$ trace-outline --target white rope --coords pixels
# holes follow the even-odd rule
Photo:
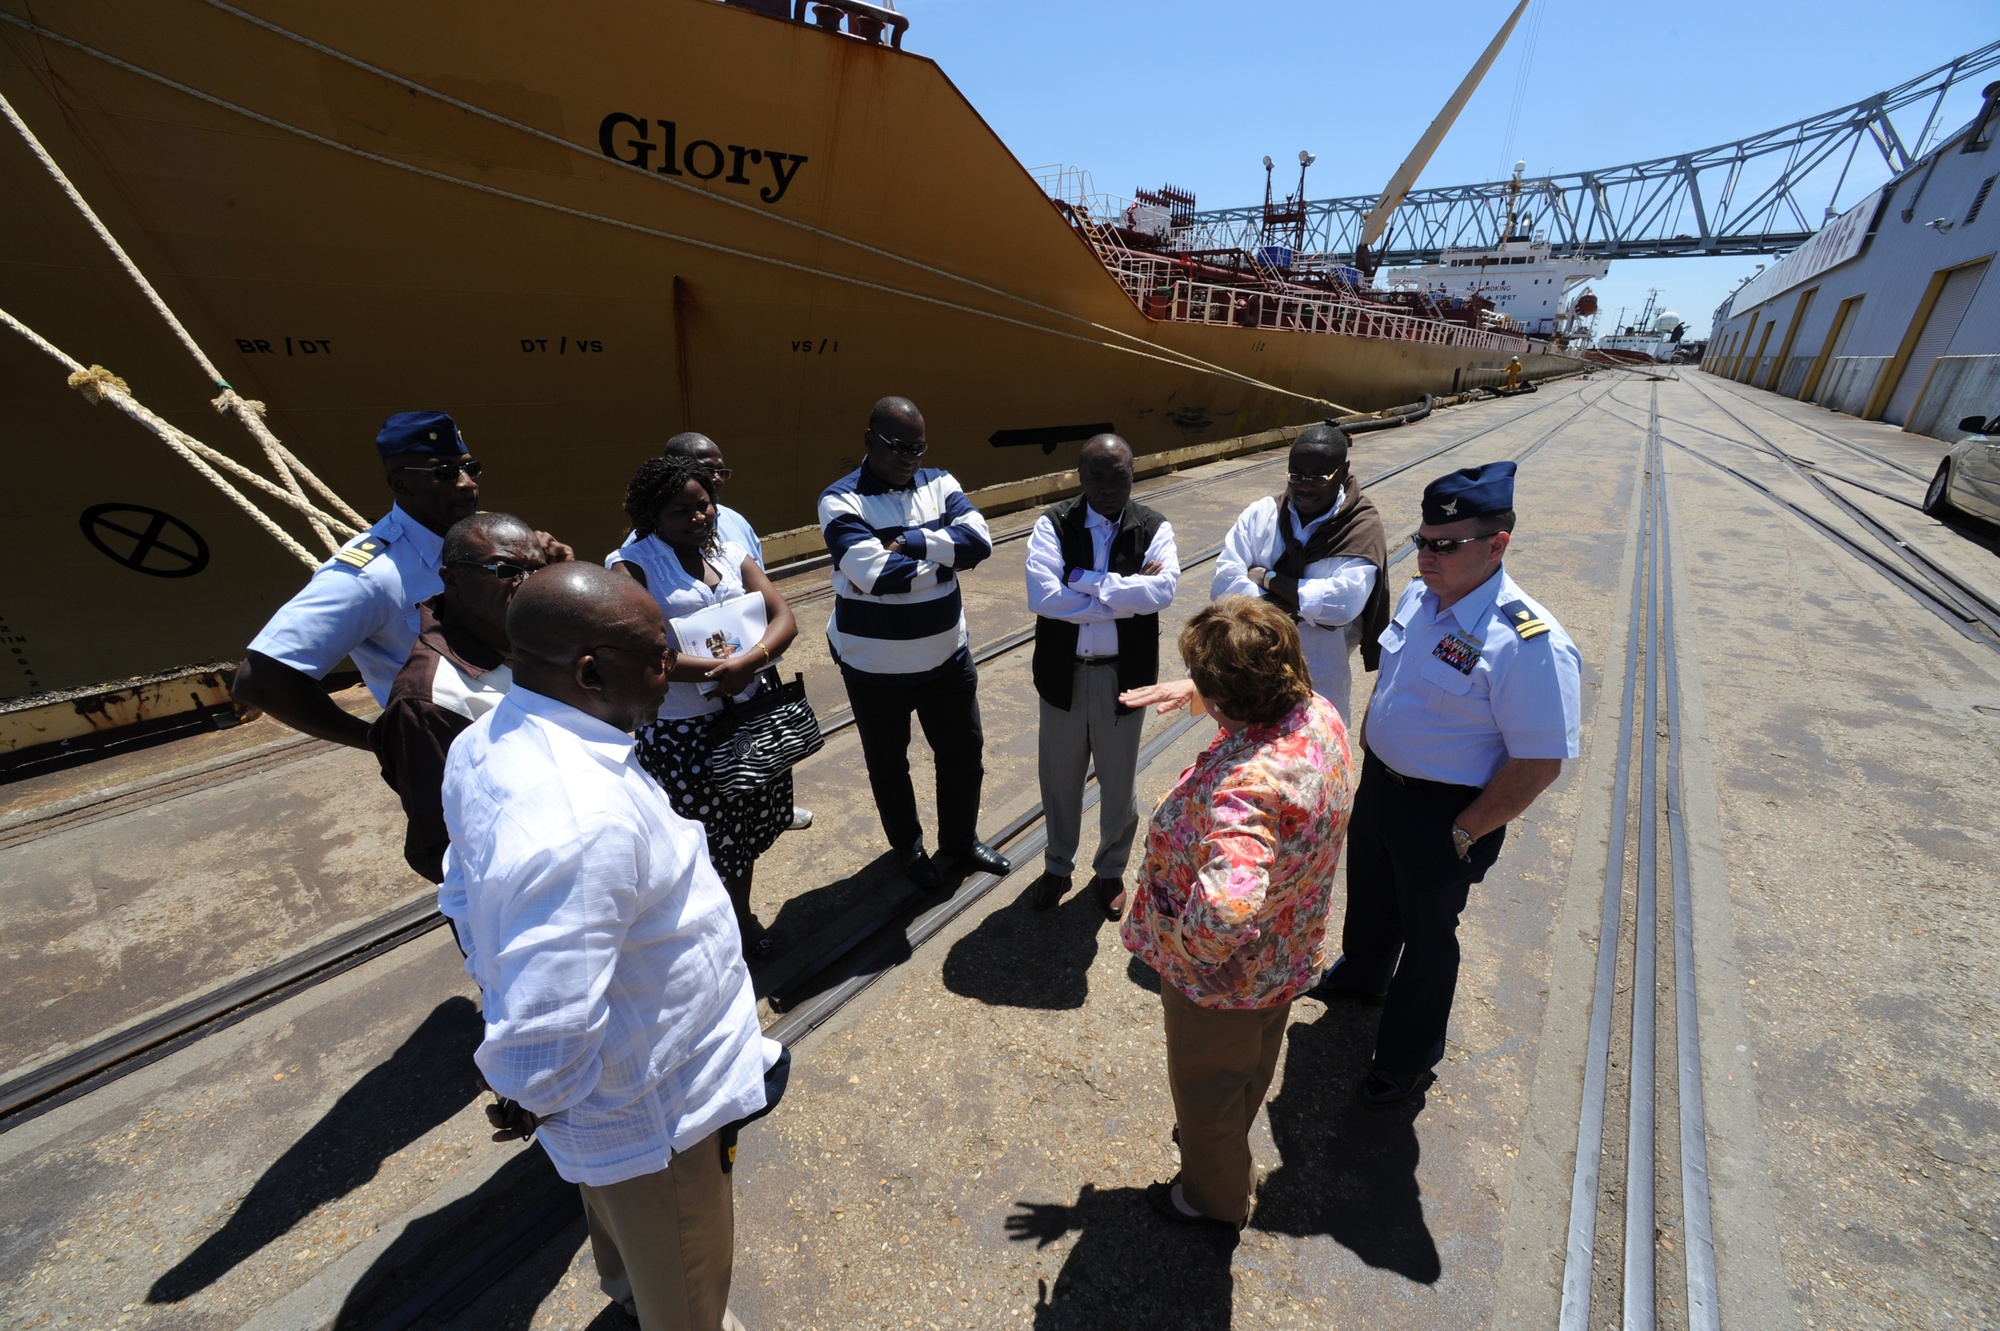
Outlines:
[[[206,103],[320,145],[397,170],[537,208],[749,261],[866,289],[1187,370],[1192,369],[1343,413],[1353,410],[1321,397],[1283,388],[1084,318],[860,242],[702,191],[704,197],[912,267],[1139,345],[1123,346],[953,301],[599,214],[444,173],[356,147],[250,109],[125,60],[0,9],[0,20]],[[514,124],[481,109],[377,70],[381,76],[502,124]],[[527,126],[516,127],[582,152],[586,150]],[[365,69],[374,69],[328,47],[326,52]],[[600,157],[600,163],[629,167]],[[307,39],[294,37],[304,45],[317,46]]]
[[[148,428],[311,570],[316,569],[321,561],[288,534],[207,462],[202,455],[221,456],[214,450],[196,441],[137,402],[124,381],[100,365],[86,367],[1,308],[0,320],[69,369],[68,385],[78,390],[90,402],[108,401]],[[253,479],[275,490],[275,486],[252,474]]]
[[[332,554],[341,544],[315,514],[299,481],[300,472],[309,477],[316,489],[360,524],[362,520],[285,449],[263,420],[263,406],[238,395],[92,208],[5,96],[0,93],[0,110],[58,185],[110,251],[211,381],[223,392],[211,403],[218,411],[234,414],[259,442],[274,472],[280,477],[288,494],[304,507],[309,525]]]

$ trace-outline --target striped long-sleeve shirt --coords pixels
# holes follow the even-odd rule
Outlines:
[[[836,598],[828,629],[829,646],[844,670],[865,675],[910,679],[943,669],[968,649],[968,636],[956,574],[983,562],[993,551],[986,522],[948,471],[920,468],[909,487],[892,488],[863,466],[831,485],[820,497],[817,516],[833,562],[832,583]],[[915,558],[888,550],[898,537],[924,556]]]

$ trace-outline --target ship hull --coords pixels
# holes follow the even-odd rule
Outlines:
[[[1449,391],[1459,375],[1505,363],[1505,353],[1391,340],[1153,322],[1143,315],[931,61],[704,0],[484,5],[474,32],[458,16],[385,3],[253,5],[280,33],[196,0],[128,6],[0,0],[0,11],[41,27],[0,24],[0,85],[234,386],[269,405],[272,427],[311,467],[371,516],[388,503],[370,440],[383,415],[415,407],[450,410],[485,464],[484,505],[518,512],[594,555],[618,539],[625,480],[670,433],[697,428],[722,441],[736,473],[728,497],[766,531],[810,523],[818,490],[858,461],[867,407],[885,392],[909,395],[925,409],[936,456],[971,488],[1067,466],[1086,427],[1111,426],[1146,453]],[[0,344],[0,416],[9,442],[3,552],[18,571],[0,605],[0,698],[234,655],[307,570],[147,432],[68,390],[57,363],[11,336]],[[107,365],[169,421],[248,462],[259,455],[241,429],[206,406],[215,391],[19,141],[0,142],[0,305],[82,361]],[[303,542],[305,524],[264,503]]]

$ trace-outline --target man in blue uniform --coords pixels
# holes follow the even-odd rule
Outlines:
[[[396,413],[386,420],[375,441],[395,503],[388,514],[320,567],[307,585],[279,610],[251,642],[231,686],[234,697],[311,736],[368,750],[370,725],[335,705],[319,682],[342,658],[351,657],[377,702],[386,704],[391,685],[409,655],[419,630],[418,604],[444,590],[439,571],[444,533],[457,521],[478,511],[480,463],[469,457],[459,428],[445,412]],[[536,533],[549,563],[573,557],[568,547]]]
[[[1365,755],[1348,838],[1348,903],[1342,939],[1343,955],[1311,996],[1383,1004],[1373,1069],[1359,1090],[1366,1104],[1386,1107],[1427,1086],[1443,1053],[1460,958],[1456,929],[1472,887],[1499,856],[1507,823],[1522,814],[1579,751],[1579,653],[1561,625],[1513,582],[1502,565],[1515,522],[1513,461],[1455,471],[1426,487],[1417,542],[1420,579],[1404,590],[1381,637],[1380,673],[1361,732]]]

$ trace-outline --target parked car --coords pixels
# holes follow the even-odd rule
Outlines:
[[[1926,491],[1922,505],[1924,511],[1938,517],[1956,511],[2000,523],[2000,416],[1990,418],[1970,417],[1960,420],[1959,429],[1970,432],[1947,451]]]

